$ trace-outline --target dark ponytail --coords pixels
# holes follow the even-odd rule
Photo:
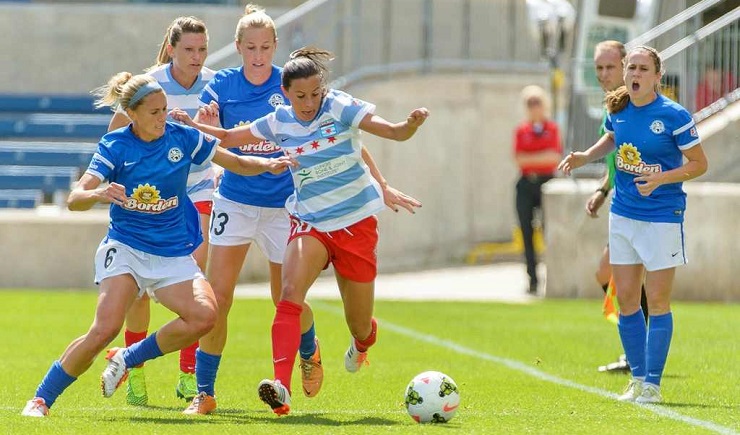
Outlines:
[[[290,60],[284,65],[282,75],[282,86],[288,90],[293,80],[312,77],[318,75],[320,78],[322,87],[326,87],[329,70],[326,64],[335,58],[331,52],[314,47],[304,47],[294,51],[290,55]]]

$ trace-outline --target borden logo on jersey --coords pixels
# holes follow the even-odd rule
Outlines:
[[[122,206],[128,210],[137,211],[145,213],[156,214],[162,213],[178,206],[178,197],[174,196],[168,199],[164,199],[160,198],[160,192],[156,187],[147,183],[143,185],[139,184],[137,188],[134,189],[132,194]]]
[[[616,157],[616,169],[636,175],[640,175],[644,173],[657,173],[662,171],[660,164],[647,164],[641,160],[641,154],[637,148],[632,143],[623,143],[619,148]]]

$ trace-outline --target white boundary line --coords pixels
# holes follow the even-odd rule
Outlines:
[[[617,394],[598,388],[585,385],[544,372],[518,361],[485,353],[433,335],[423,333],[383,320],[376,318],[379,324],[382,324],[383,328],[409,338],[445,348],[461,354],[502,365],[508,368],[531,376],[540,380],[575,389],[610,399],[616,400]],[[734,429],[711,422],[684,415],[664,407],[654,405],[633,403],[634,405],[652,412],[658,415],[724,435],[740,435]],[[313,307],[335,314],[344,315],[343,310],[322,302],[313,300],[311,303]]]

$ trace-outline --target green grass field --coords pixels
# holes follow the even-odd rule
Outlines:
[[[219,408],[215,415],[190,417],[179,414],[186,404],[174,397],[178,365],[176,354],[146,363],[150,407],[139,408],[126,405],[124,390],[105,400],[99,393],[99,375],[105,365],[102,357],[57,400],[49,419],[27,419],[18,415],[53,360],[57,358],[69,342],[88,328],[96,300],[94,292],[2,291],[3,314],[0,318],[0,433],[100,434],[137,433],[177,434],[190,433],[294,433],[298,434],[471,433],[655,434],[740,433],[740,348],[737,333],[740,311],[738,305],[675,304],[676,325],[673,343],[663,384],[664,406],[648,407],[619,403],[605,394],[620,392],[627,382],[627,376],[598,373],[596,367],[615,358],[621,352],[615,327],[601,319],[599,301],[543,301],[527,305],[433,302],[377,302],[375,315],[380,319],[379,341],[369,354],[371,365],[355,375],[344,372],[342,356],[350,339],[337,301],[314,301],[326,377],[323,389],[318,398],[293,397],[293,414],[277,419],[256,397],[256,383],[272,374],[269,332],[274,309],[268,300],[238,300],[230,315],[230,336],[217,381]],[[411,377],[424,370],[440,370],[455,378],[463,398],[456,418],[446,425],[417,425],[408,417],[402,404],[404,390]],[[172,316],[159,306],[153,309],[153,325],[160,325]],[[297,368],[293,379],[300,382]]]

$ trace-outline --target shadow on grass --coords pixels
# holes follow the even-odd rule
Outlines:
[[[703,403],[697,403],[675,402],[664,402],[658,405],[660,406],[670,408],[690,408],[713,409],[720,409],[735,410],[739,407],[728,405],[715,405]]]
[[[214,414],[207,416],[186,416],[179,414],[168,417],[150,417],[140,416],[130,417],[128,421],[139,423],[147,423],[179,425],[181,424],[194,425],[245,424],[255,423],[260,424],[294,425],[329,426],[333,427],[353,425],[366,426],[388,426],[402,424],[397,421],[385,418],[365,416],[353,420],[341,419],[334,419],[326,416],[332,413],[306,413],[291,415],[284,417],[278,417],[267,411],[253,411],[237,409],[219,409]],[[147,407],[151,409],[164,410],[175,409],[170,407]]]

